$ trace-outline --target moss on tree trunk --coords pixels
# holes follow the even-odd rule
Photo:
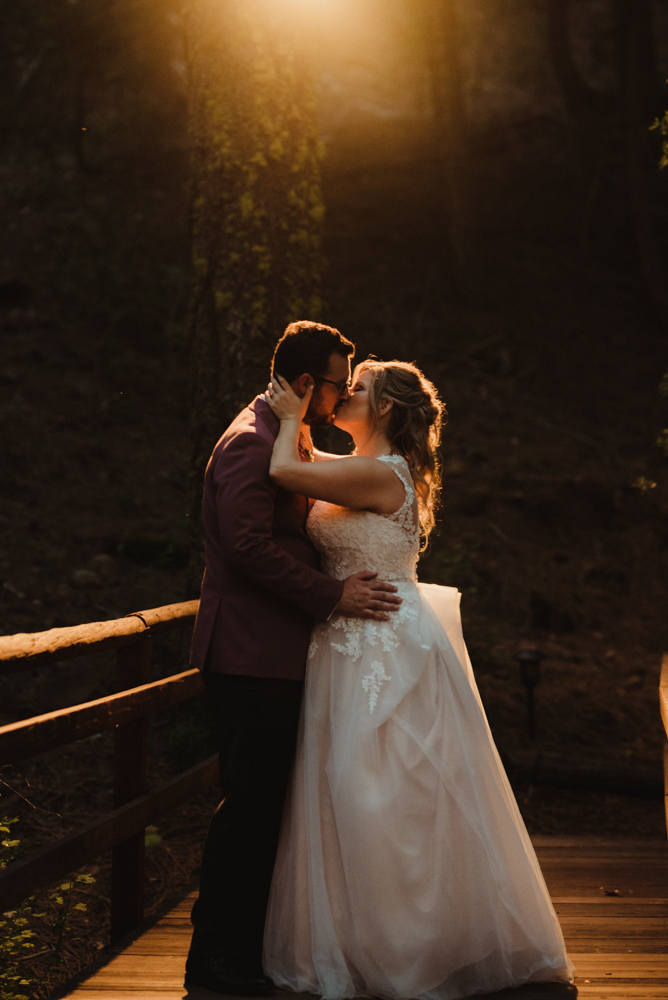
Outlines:
[[[316,96],[308,52],[295,26],[263,0],[191,0],[187,17],[191,154],[191,210],[193,277],[190,318],[192,402],[191,522],[194,540],[198,537],[202,479],[211,450],[226,426],[266,383],[270,358],[276,340],[289,321],[320,317],[321,229],[324,210],[320,189],[319,164],[321,152],[316,123]]]

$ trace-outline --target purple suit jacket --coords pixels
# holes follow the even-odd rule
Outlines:
[[[192,644],[191,665],[216,672],[270,678],[303,679],[311,630],[314,620],[327,620],[343,593],[343,582],[320,573],[318,556],[305,530],[309,499],[278,488],[269,478],[269,463],[280,423],[262,397],[258,397],[234,419],[215,447],[205,473],[203,512],[205,539],[205,570]]]

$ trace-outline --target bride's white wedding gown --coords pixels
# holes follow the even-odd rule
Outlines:
[[[405,485],[406,501],[394,515],[381,515],[315,502],[307,522],[308,533],[321,554],[324,571],[340,579],[363,569],[378,570],[381,579],[395,583],[404,602],[387,624],[336,616],[314,628],[308,662],[300,739],[274,873],[265,934],[265,970],[278,986],[331,999],[361,996],[450,1000],[532,981],[571,980],[573,971],[539,866],[490,733],[462,636],[458,592],[453,588],[417,584],[418,537],[415,495],[406,461],[397,455],[379,459],[388,462]]]

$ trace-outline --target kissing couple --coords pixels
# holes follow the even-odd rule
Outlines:
[[[190,662],[201,669],[216,721],[223,800],[212,818],[205,844],[185,983],[226,994],[261,997],[275,987],[335,1000],[360,996],[405,1000],[450,1000],[531,982],[572,981],[573,969],[537,860],[493,742],[462,635],[457,589],[417,583],[416,562],[433,526],[440,487],[439,444],[444,407],[433,384],[412,363],[369,360],[350,370],[355,345],[331,327],[307,321],[290,324],[275,348],[269,387],[235,418],[217,443],[205,472],[203,511],[207,556]],[[356,446],[351,457],[318,452],[312,444],[311,427],[333,423],[350,434]]]

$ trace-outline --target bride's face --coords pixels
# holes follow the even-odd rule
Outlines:
[[[368,434],[371,428],[371,415],[369,401],[369,391],[374,378],[372,370],[361,370],[361,366],[358,366],[353,374],[352,382],[348,397],[341,403],[335,415],[334,424],[344,430],[357,440],[363,440]]]

